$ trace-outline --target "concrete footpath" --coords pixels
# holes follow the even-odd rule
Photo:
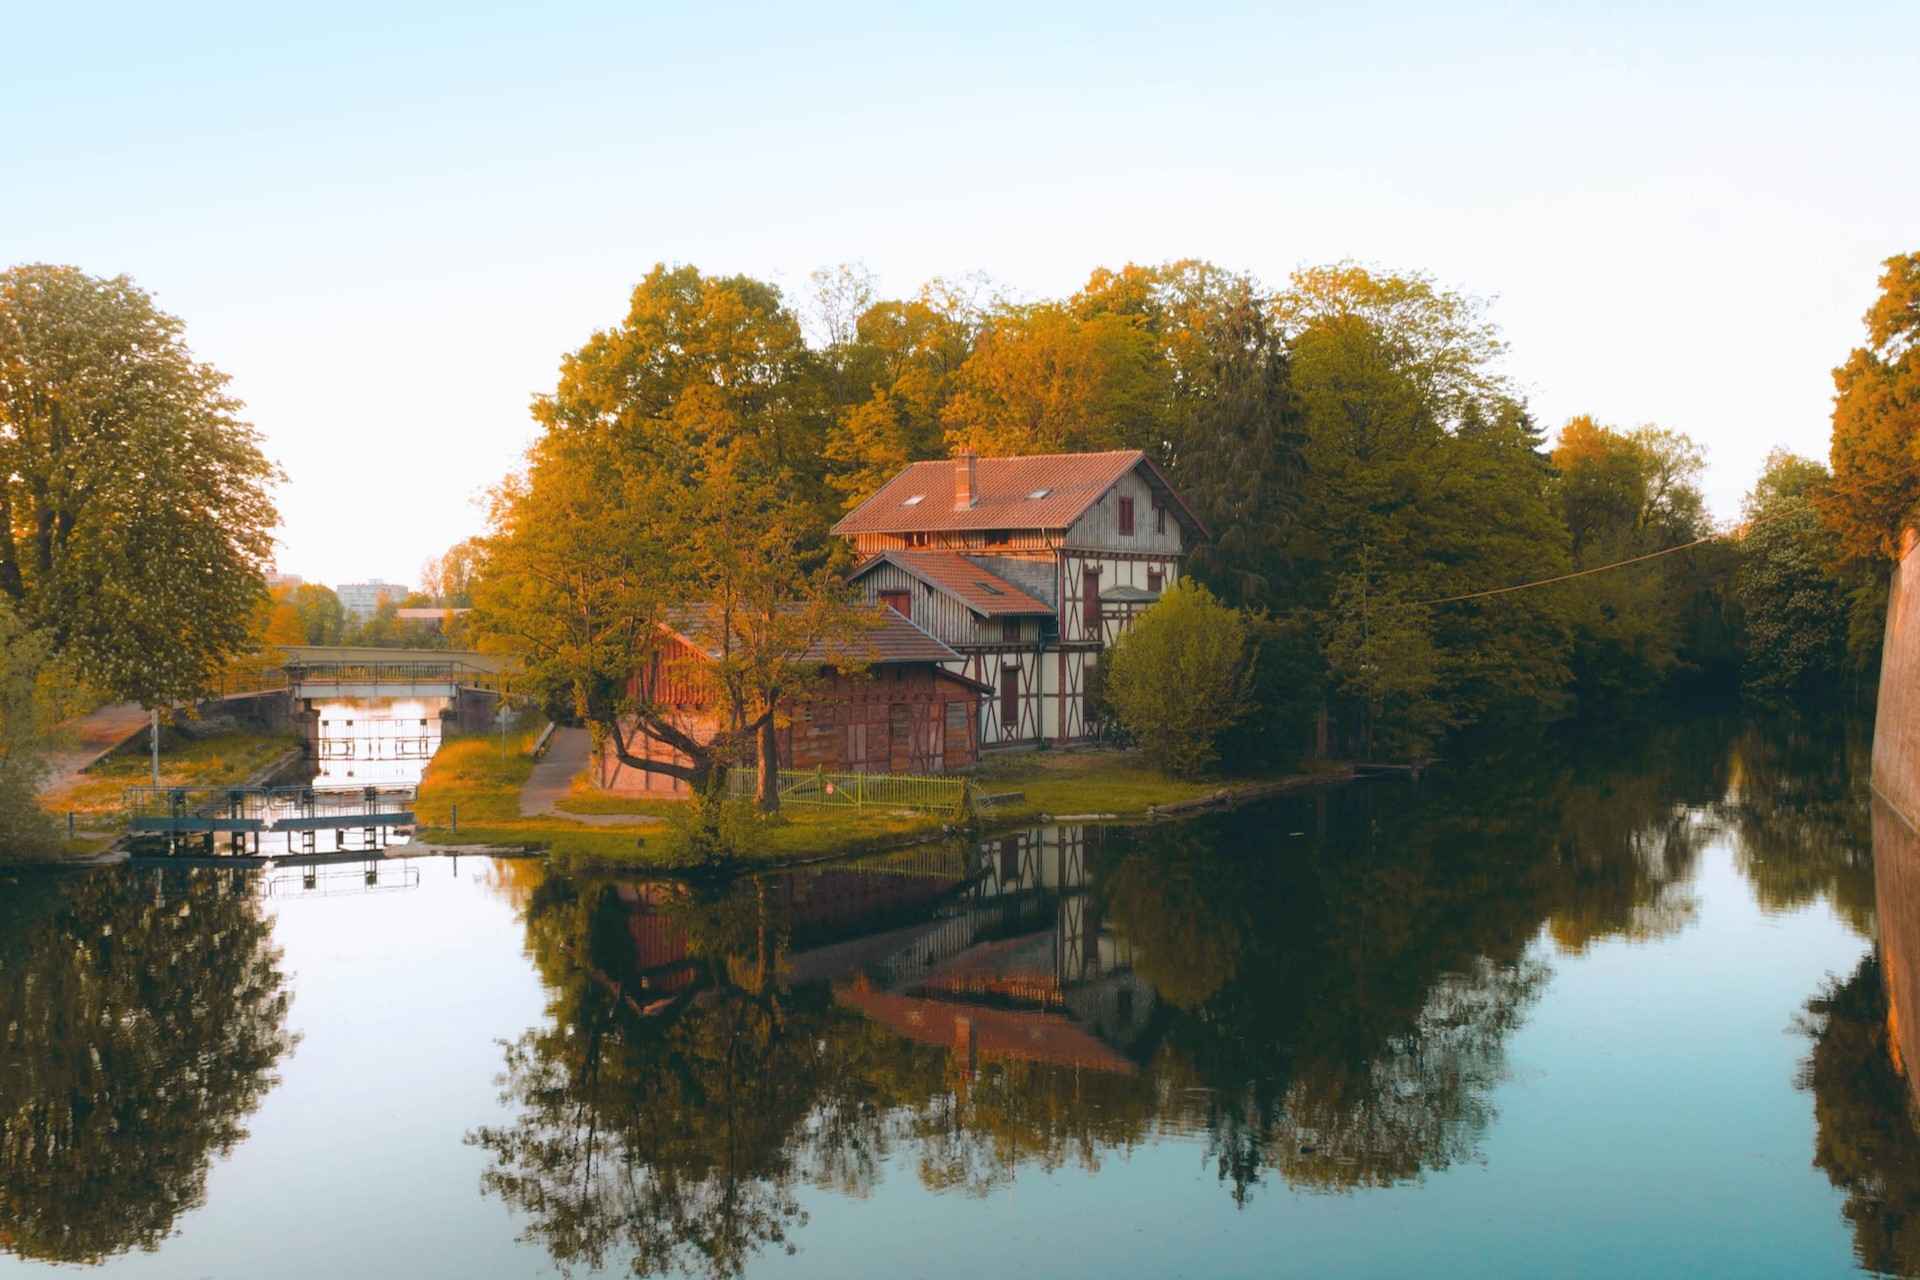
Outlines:
[[[572,782],[590,763],[592,749],[590,733],[584,728],[555,728],[547,751],[537,763],[519,795],[519,809],[523,817],[552,816],[588,825],[603,826],[648,824],[662,822],[657,816],[644,814],[589,814],[569,813],[559,809],[558,804],[570,791]]]
[[[108,705],[64,723],[56,730],[61,747],[49,756],[49,769],[40,787],[43,795],[63,790],[73,784],[84,770],[129,739],[148,727],[150,720],[149,713],[137,704],[128,702]]]

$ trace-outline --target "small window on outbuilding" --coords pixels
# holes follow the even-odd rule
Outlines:
[[[1164,535],[1167,531],[1167,514],[1166,507],[1162,504],[1156,503],[1154,509],[1154,530],[1156,534]]]
[[[1130,497],[1123,496],[1118,499],[1118,533],[1122,536],[1134,536],[1134,500]]]

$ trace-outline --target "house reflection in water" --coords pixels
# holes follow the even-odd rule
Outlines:
[[[779,965],[781,979],[793,985],[829,983],[835,1002],[915,1042],[950,1049],[969,1071],[984,1060],[1009,1059],[1130,1074],[1138,1070],[1131,1052],[1146,1032],[1157,1001],[1152,987],[1134,974],[1132,947],[1105,927],[1089,889],[1086,828],[1049,826],[1006,837],[983,848],[923,848],[898,858],[785,875],[762,882],[787,930],[788,945]],[[699,996],[704,970],[674,910],[674,886],[651,882],[621,886],[636,969],[621,993],[630,1010],[656,1016]]]

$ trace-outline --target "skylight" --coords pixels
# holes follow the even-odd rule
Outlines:
[[[1042,488],[1032,491],[1027,495],[1029,499],[1038,500],[1048,497],[1052,493],[1052,488]]]
[[[1004,595],[1005,593],[988,582],[981,580],[977,580],[976,585],[989,594],[997,596]]]
[[[912,507],[922,502],[925,498],[925,494],[915,494],[903,501],[901,505],[904,507]]]

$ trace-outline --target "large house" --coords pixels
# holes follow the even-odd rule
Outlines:
[[[1087,677],[1099,654],[1179,576],[1186,550],[1208,533],[1155,464],[1140,450],[1000,458],[959,457],[910,465],[834,526],[864,558],[851,578],[870,600],[886,605],[956,651],[948,667],[985,687],[977,736],[982,748],[1072,741],[1088,735],[1085,701]]]

